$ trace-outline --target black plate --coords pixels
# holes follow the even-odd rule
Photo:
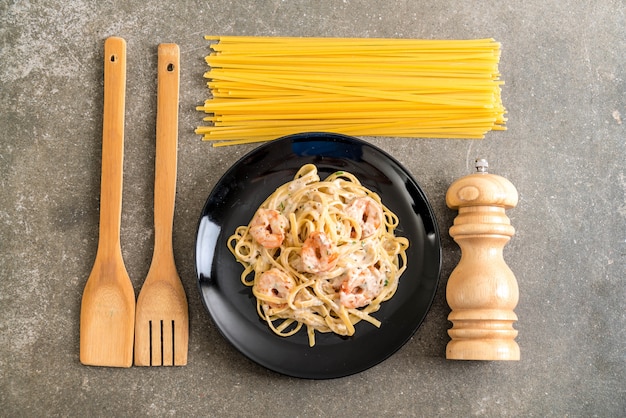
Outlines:
[[[419,327],[431,305],[439,280],[441,257],[440,236],[432,209],[423,192],[408,172],[392,156],[365,142],[348,136],[322,133],[305,133],[288,136],[262,145],[245,156],[224,174],[206,201],[198,226],[196,246],[196,268],[201,297],[215,324],[226,339],[251,360],[271,370],[287,375],[301,378],[320,379],[342,377],[363,371],[386,359],[406,343]],[[243,268],[229,251],[226,242],[237,226],[247,224],[260,204],[279,186],[291,180],[299,168],[306,163],[316,164],[321,179],[338,170],[350,171],[366,186],[380,195],[385,205],[398,215],[400,223],[397,233],[409,238],[408,267],[400,279],[398,291],[374,316],[383,323],[379,329],[364,321],[356,325],[354,337],[341,337],[331,333],[316,333],[316,345],[311,348],[304,330],[288,338],[276,336],[258,316],[252,290],[241,283],[240,276]]]

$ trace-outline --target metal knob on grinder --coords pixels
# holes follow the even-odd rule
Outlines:
[[[449,232],[461,249],[461,259],[449,278],[446,290],[446,298],[451,310],[448,318],[454,326],[447,331],[451,339],[446,348],[446,358],[460,360],[520,360],[520,351],[515,339],[518,333],[512,325],[518,319],[514,309],[518,303],[519,293],[516,278],[504,260],[502,250],[516,232],[504,210],[517,206],[518,194],[513,184],[503,177],[488,173],[488,162],[480,158],[476,163],[477,171],[453,182],[447,191],[446,200],[448,207],[459,211]]]

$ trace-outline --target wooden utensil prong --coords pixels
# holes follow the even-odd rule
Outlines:
[[[183,365],[187,364],[188,340],[188,306],[185,292],[175,266],[172,238],[172,234],[176,187],[178,124],[179,74],[179,47],[174,44],[160,44],[158,50],[158,79],[154,210],[155,239],[153,256],[151,265],[137,301],[135,329],[135,366],[162,366]]]

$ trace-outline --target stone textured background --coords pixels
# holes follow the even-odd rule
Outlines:
[[[626,177],[625,92],[626,23],[624,1],[380,1],[369,0],[319,1],[116,1],[0,1],[0,415],[5,416],[495,416],[617,417],[626,414]],[[255,145],[214,149],[193,133],[203,117],[194,108],[209,96],[204,81],[205,34],[463,39],[492,37],[502,43],[503,101],[509,112],[508,131],[491,133],[482,141],[432,139],[364,138],[394,155],[415,177],[431,200],[441,229],[444,258],[441,279],[432,309],[414,337],[390,359],[358,375],[329,381],[309,381],[282,377],[250,362],[222,338],[203,307],[196,287],[193,260],[195,229],[204,201],[222,174]],[[104,38],[114,35],[127,39],[128,59],[122,237],[124,261],[138,293],[152,257],[152,219],[156,101],[156,52],[159,42],[178,42],[182,55],[178,177],[174,244],[178,268],[189,298],[191,332],[187,367],[114,369],[81,366],[78,359],[80,297],[96,253],[98,229]],[[455,362],[445,360],[449,311],[445,299],[446,280],[461,254],[447,233],[456,213],[445,207],[445,193],[452,180],[472,172],[475,157],[488,158],[491,172],[507,177],[521,193],[518,207],[507,212],[517,232],[504,254],[520,286],[518,338],[522,356],[521,362]]]

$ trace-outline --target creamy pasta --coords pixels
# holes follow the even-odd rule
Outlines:
[[[333,332],[344,337],[355,334],[355,324],[363,320],[377,327],[382,323],[371,315],[379,310],[381,303],[391,298],[397,290],[399,278],[407,266],[406,250],[409,245],[408,239],[394,235],[399,218],[387,208],[376,193],[363,186],[355,176],[347,172],[337,171],[321,181],[315,165],[307,164],[300,168],[293,180],[281,186],[263,202],[248,225],[239,226],[228,240],[228,246],[236,258],[244,267],[241,277],[242,283],[251,287],[257,302],[257,312],[277,335],[288,337],[305,327],[311,347],[315,344],[315,332]]]

